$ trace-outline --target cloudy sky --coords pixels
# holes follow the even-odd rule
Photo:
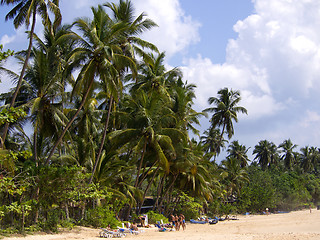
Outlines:
[[[161,50],[166,52],[168,66],[182,68],[186,80],[197,85],[195,107],[199,111],[208,107],[208,97],[215,96],[218,90],[225,87],[240,90],[242,98],[241,105],[247,108],[249,114],[239,116],[239,121],[235,126],[235,135],[232,140],[236,140],[250,148],[249,153],[259,141],[266,139],[278,145],[286,139],[290,138],[300,148],[308,145],[320,147],[320,32],[320,0],[218,0],[133,0],[137,13],[144,12],[160,26],[142,37],[156,44]],[[0,21],[1,25],[0,42],[7,48],[19,50],[27,46],[24,27],[14,31],[11,22],[4,23],[4,16],[8,8],[0,7]],[[107,2],[99,0],[61,0],[61,6],[64,22],[71,23],[77,16],[91,16],[89,6]],[[201,132],[209,127],[208,119],[201,119]],[[9,81],[3,80],[0,84],[0,89],[6,89]]]

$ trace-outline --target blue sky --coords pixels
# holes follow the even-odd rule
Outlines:
[[[191,0],[133,0],[137,13],[144,12],[160,26],[145,34],[141,37],[156,44],[161,50],[166,52],[168,68],[179,66],[183,70],[185,80],[197,85],[196,93],[195,108],[200,111],[208,107],[208,97],[215,96],[218,90],[225,87],[240,90],[242,98],[241,105],[248,109],[248,115],[239,115],[239,122],[235,124],[235,135],[231,140],[236,140],[250,148],[249,154],[258,142],[265,139],[273,142],[277,145],[289,138],[299,146],[297,150],[306,145],[320,147],[320,106],[319,102],[320,78],[320,0],[203,0],[199,1]],[[24,28],[15,31],[10,23],[3,23],[5,9],[1,6],[0,11],[1,24],[0,41],[7,48],[19,50],[26,46],[26,37]],[[106,2],[99,0],[92,1],[86,0],[64,0],[60,1],[64,21],[70,23],[78,16],[91,16],[90,6]],[[208,119],[201,119],[201,129],[202,133],[209,125]],[[0,88],[5,90],[8,85],[8,80],[3,79]],[[14,69],[16,65],[13,61],[7,64]],[[39,26],[37,32],[41,33]]]

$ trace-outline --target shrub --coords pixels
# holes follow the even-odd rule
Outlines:
[[[167,218],[163,215],[158,213],[152,212],[154,211],[150,211],[147,213],[148,217],[148,223],[150,224],[154,224],[158,222],[156,221],[161,221],[162,219],[164,223],[168,223],[169,222]]]
[[[110,225],[111,228],[116,228],[116,227],[121,225],[121,224],[116,218],[113,212],[111,211],[106,207],[97,207],[93,209],[89,209],[87,212],[87,216],[85,220],[83,220],[83,222],[85,225],[89,225],[95,227],[106,227]]]

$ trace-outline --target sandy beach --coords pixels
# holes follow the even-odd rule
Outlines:
[[[238,220],[224,221],[214,225],[204,224],[192,224],[188,223],[186,231],[158,232],[156,228],[145,229],[144,232],[138,235],[127,235],[126,239],[145,240],[149,239],[156,240],[172,239],[177,240],[202,240],[213,239],[236,240],[256,240],[260,239],[269,240],[287,240],[291,239],[298,240],[320,240],[320,211],[312,208],[312,213],[308,210],[298,211],[287,213],[264,215],[259,215],[237,216]],[[7,240],[56,240],[81,239],[94,240],[101,239],[99,236],[99,229],[86,228],[82,227],[78,227],[70,231],[62,232],[58,234],[51,234],[29,235],[25,237],[17,237],[3,238]]]

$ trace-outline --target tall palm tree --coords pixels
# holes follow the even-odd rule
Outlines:
[[[244,145],[239,144],[238,140],[234,141],[229,145],[227,152],[229,153],[228,157],[231,157],[237,159],[239,162],[241,167],[243,168],[247,166],[248,165],[248,161],[250,161],[247,155],[247,153],[250,148],[246,148],[246,146]]]
[[[196,112],[192,107],[195,96],[194,90],[196,87],[195,85],[191,84],[184,83],[180,77],[175,81],[171,81],[169,89],[172,100],[172,109],[177,120],[176,127],[184,131],[187,136],[189,130],[194,134],[199,136],[199,131],[192,125],[195,124],[200,125],[199,118],[205,115],[203,112]],[[191,141],[189,138],[189,143]]]
[[[113,20],[115,24],[124,24],[128,27],[123,31],[122,36],[118,43],[119,47],[119,53],[121,53],[128,58],[132,58],[133,63],[135,57],[134,53],[137,52],[140,54],[143,52],[137,45],[148,48],[152,50],[158,51],[156,47],[152,44],[139,38],[138,35],[142,33],[146,30],[150,29],[156,25],[152,20],[143,18],[146,16],[144,14],[140,14],[140,16],[135,19],[133,5],[132,7],[131,1],[124,1],[120,0],[119,5],[112,3],[108,3],[104,5],[112,10],[113,16]],[[102,139],[99,150],[97,156],[97,161],[99,159],[102,153],[103,148],[107,132],[112,107],[114,100],[114,96],[111,91],[111,93],[107,93],[107,97],[109,94],[109,104]],[[114,60],[113,64],[119,75],[118,77],[122,80],[124,73],[128,69],[128,64],[123,65],[123,62],[115,61]],[[91,184],[93,177],[98,162],[96,162],[94,167],[92,171],[92,175],[89,181]],[[133,72],[134,79],[136,74]]]
[[[234,135],[233,121],[238,122],[237,112],[243,113],[247,114],[247,110],[243,107],[239,106],[238,105],[241,99],[239,91],[235,91],[225,88],[218,91],[218,97],[211,97],[208,99],[209,105],[214,104],[214,107],[211,107],[204,110],[206,112],[214,112],[210,120],[212,128],[218,127],[222,127],[222,129],[219,142],[221,143],[225,130],[229,139]]]
[[[284,162],[284,164],[287,169],[291,169],[294,163],[295,163],[294,148],[296,148],[298,145],[292,143],[290,139],[286,139],[288,140],[284,140],[284,142],[279,145],[280,150],[283,154],[281,157],[281,158]]]
[[[59,0],[5,0],[1,0],[0,5],[8,5],[12,4],[15,5],[11,11],[6,15],[6,20],[10,19],[14,19],[13,23],[16,29],[17,28],[24,24],[29,28],[31,18],[31,28],[29,34],[29,44],[26,57],[18,80],[16,88],[11,100],[10,107],[14,106],[16,98],[20,89],[24,75],[29,59],[31,53],[33,38],[34,31],[36,22],[36,17],[38,13],[45,24],[51,23],[49,18],[48,9],[55,14],[55,20],[54,25],[60,25],[61,20],[61,16],[59,8]],[[8,129],[9,124],[6,124],[2,136],[3,141],[5,141]]]
[[[265,140],[261,140],[255,147],[253,151],[253,154],[256,155],[254,159],[257,159],[259,163],[263,170],[267,169],[265,168],[273,164],[276,164],[276,162],[278,158],[278,153],[277,146],[272,142]]]
[[[54,98],[58,98],[62,90],[62,86],[60,83],[60,78],[61,76],[58,71],[52,67],[50,60],[44,52],[33,49],[32,54],[33,64],[27,69],[25,77],[26,82],[29,84],[29,101],[25,104],[31,108],[31,122],[33,123],[34,131],[34,144],[33,142],[35,162],[39,163],[38,154],[39,154],[38,150],[46,148],[45,152],[47,152],[50,145],[41,145],[45,143],[41,140],[48,137],[52,139],[57,138],[61,127],[67,120],[61,107],[61,102],[54,101]]]
[[[118,4],[112,3],[107,3],[103,5],[107,7],[112,11],[115,22],[123,22],[128,25],[128,29],[125,34],[126,35],[124,39],[122,39],[121,46],[122,50],[124,51],[127,56],[135,57],[134,54],[136,53],[140,56],[144,56],[147,54],[143,51],[144,47],[153,51],[158,52],[157,47],[151,43],[144,40],[138,37],[138,35],[158,25],[155,22],[148,18],[145,18],[147,14],[141,13],[137,18],[134,14],[135,11],[131,1],[129,0],[123,1],[125,0],[120,0]]]
[[[94,86],[95,78],[98,77],[103,81],[108,82],[110,88],[113,96],[117,99],[122,85],[119,78],[119,73],[112,63],[115,62],[125,62],[131,69],[134,74],[135,72],[135,63],[129,58],[122,54],[122,51],[118,43],[123,38],[123,34],[127,28],[126,23],[114,23],[100,5],[96,8],[91,8],[94,16],[93,20],[82,18],[77,19],[74,24],[84,36],[83,38],[76,34],[73,37],[79,42],[79,47],[70,53],[71,68],[73,66],[77,67],[81,64],[81,70],[78,76],[73,90],[73,94],[81,94],[81,102],[77,111],[65,127],[60,136],[51,150],[46,161],[46,165],[49,163],[51,158],[64,136],[83,107],[88,97],[92,93]]]

